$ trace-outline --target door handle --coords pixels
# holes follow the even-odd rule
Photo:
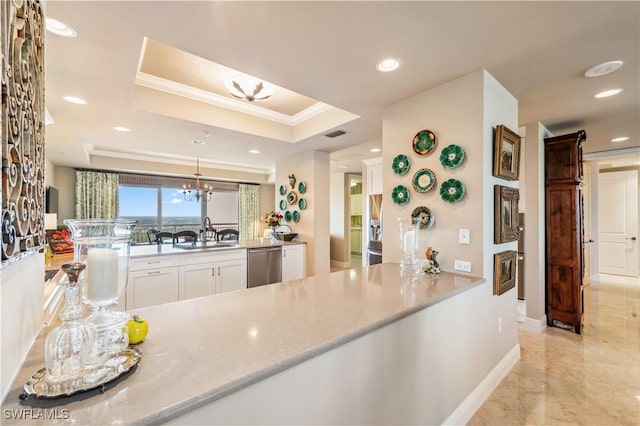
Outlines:
[[[220,276],[220,267],[216,268],[218,269],[218,276]]]
[[[625,240],[629,240],[633,241],[637,240],[636,239],[635,235],[634,237],[626,237]]]

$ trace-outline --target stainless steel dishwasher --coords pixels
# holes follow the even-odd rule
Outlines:
[[[274,283],[282,282],[281,267],[281,247],[267,247],[265,248],[252,248],[247,250],[247,270],[248,288]]]

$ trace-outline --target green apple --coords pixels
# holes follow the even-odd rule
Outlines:
[[[136,344],[142,342],[145,338],[148,332],[148,324],[144,318],[136,314],[134,314],[132,319],[127,322],[129,341],[130,344]]]

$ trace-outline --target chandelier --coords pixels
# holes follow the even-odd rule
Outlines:
[[[275,88],[270,84],[250,76],[246,75],[237,75],[226,81],[226,86],[232,96],[252,102],[267,99],[275,93]]]
[[[210,201],[213,194],[212,188],[206,184],[201,187],[200,178],[202,175],[199,170],[199,159],[197,159],[197,167],[195,175],[196,177],[195,188],[192,189],[190,184],[188,185],[184,185],[182,192],[184,196],[185,201],[193,201],[200,202],[200,200],[204,198],[206,201]]]

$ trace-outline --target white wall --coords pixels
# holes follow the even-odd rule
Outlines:
[[[0,400],[4,400],[9,386],[18,370],[27,352],[31,346],[43,323],[44,289],[44,255],[40,253],[34,253],[0,270],[0,326],[1,330],[0,353]]]
[[[280,195],[278,189],[280,185],[286,185],[288,191],[292,190],[288,182],[288,175],[293,174],[297,177],[296,190],[299,182],[304,181],[308,190],[301,196],[307,200],[307,208],[301,212],[301,220],[297,223],[293,222],[288,223],[301,241],[307,242],[307,276],[313,275],[328,274],[330,270],[330,195],[329,153],[317,151],[309,151],[280,160],[276,164],[276,189],[274,199],[276,207],[284,197]],[[290,211],[299,210],[296,206],[289,208]]]
[[[44,183],[45,187],[51,186],[55,187],[55,166],[49,159],[45,159],[45,179]]]
[[[525,174],[522,180],[526,189],[524,203],[525,213],[525,240],[524,244],[525,256],[525,291],[526,313],[525,325],[531,330],[540,331],[546,327],[545,288],[546,284],[545,227],[545,178],[544,139],[553,136],[541,123],[532,123],[525,126],[526,130],[526,137],[523,149],[526,163]]]
[[[275,185],[271,184],[260,184],[260,191],[259,195],[260,199],[260,218],[261,216],[260,225],[260,235],[262,235],[267,226],[262,219],[268,212],[277,210],[274,203],[275,197]]]
[[[384,212],[383,261],[401,261],[401,254],[397,217],[408,220],[413,209],[418,206],[428,206],[435,215],[435,224],[431,229],[420,232],[418,255],[423,256],[428,245],[438,250],[441,268],[453,272],[454,259],[472,261],[472,274],[484,276],[489,283],[493,283],[493,271],[494,253],[509,250],[517,250],[517,242],[495,245],[493,241],[494,206],[493,201],[494,184],[517,187],[518,183],[492,177],[493,151],[493,133],[496,125],[503,124],[512,129],[518,129],[517,100],[488,73],[482,70],[444,84],[385,108],[383,118],[383,206]],[[477,346],[478,359],[495,359],[504,356],[506,350],[517,343],[517,292],[514,288],[501,295],[486,298],[485,313],[495,325],[501,320],[503,328],[499,336],[500,344]],[[412,151],[412,140],[415,134],[424,128],[434,131],[439,139],[436,151],[426,156],[419,156]],[[442,181],[455,177],[465,185],[466,195],[461,201],[451,204],[444,202],[438,193]],[[460,167],[450,170],[443,169],[439,161],[439,154],[448,144],[457,144],[465,150],[465,160]],[[412,189],[411,180],[415,172],[422,168],[428,168],[434,171],[438,183],[435,189],[425,194],[419,194]],[[411,161],[410,172],[404,176],[394,175],[391,166],[393,158],[400,153],[408,155]],[[392,188],[400,184],[406,185],[410,192],[410,202],[404,206],[398,206],[391,201]],[[458,228],[470,229],[470,245],[462,245],[458,243]]]
[[[349,209],[348,199],[349,193],[345,190],[348,186],[348,176],[344,173],[333,173],[330,179],[330,258],[332,262],[338,266],[344,266],[348,265],[350,260],[349,245],[350,240],[348,219]]]
[[[75,218],[75,193],[76,177],[74,168],[56,166],[54,173],[55,186],[59,193],[58,208],[58,225],[62,225],[64,219],[70,219]]]

